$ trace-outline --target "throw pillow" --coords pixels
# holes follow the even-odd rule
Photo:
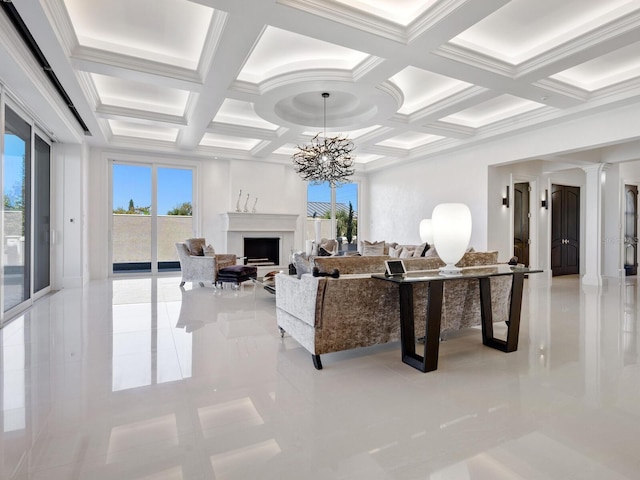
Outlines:
[[[199,256],[204,256],[204,250],[206,243],[204,238],[192,238],[185,241],[185,242],[190,253],[190,255]]]
[[[390,247],[389,250],[389,256],[395,258],[399,258],[403,248],[401,247],[393,248],[395,247]]]
[[[322,246],[320,246],[318,251],[318,255],[321,256],[332,256],[332,253],[327,250]]]
[[[426,242],[417,247],[414,252],[414,257],[423,257],[428,247]]]
[[[297,277],[299,280],[303,274],[307,273],[311,273],[311,268],[310,263],[304,254],[296,253],[294,255],[294,264],[296,269]]]
[[[384,251],[385,243],[384,241],[374,242],[365,241],[363,241],[363,245],[362,256],[371,256],[384,255]]]
[[[414,256],[414,253],[416,249],[408,248],[409,247],[404,247],[402,250],[402,251],[399,258],[403,259],[404,258],[410,258]]]
[[[438,256],[435,245],[431,245],[429,249],[426,251],[424,256],[427,257],[438,257]]]
[[[210,244],[203,249],[204,256],[215,256],[215,251],[214,247]]]

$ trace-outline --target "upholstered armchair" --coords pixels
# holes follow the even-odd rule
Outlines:
[[[189,243],[193,247],[193,242],[185,242],[175,243],[181,267],[182,277],[180,286],[184,286],[185,282],[198,282],[200,286],[204,286],[204,282],[211,283],[215,286],[218,279],[218,271],[222,268],[236,264],[236,254],[216,254],[212,252],[208,253],[206,248],[201,252],[197,250],[190,250]]]

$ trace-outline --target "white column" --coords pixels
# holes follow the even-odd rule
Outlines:
[[[585,268],[582,283],[586,285],[593,285],[598,286],[602,284],[602,213],[603,185],[605,181],[605,174],[606,164],[602,163],[582,168],[586,173],[585,230],[584,242],[585,246],[584,250],[585,254],[584,264]]]

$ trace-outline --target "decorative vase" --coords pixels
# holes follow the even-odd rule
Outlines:
[[[471,213],[467,205],[460,203],[448,203],[437,205],[434,209],[432,214],[433,240],[439,256],[447,265],[440,268],[440,272],[444,275],[455,275],[460,273],[461,269],[455,265],[463,256],[468,246],[470,240],[472,225],[472,220]]]
[[[419,226],[419,231],[420,237],[422,242],[425,242],[430,245],[434,245],[432,219],[422,219]]]

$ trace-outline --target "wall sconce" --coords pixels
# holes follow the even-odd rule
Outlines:
[[[547,209],[547,211],[549,207],[548,194],[548,189],[545,189],[544,193],[544,197],[542,201],[541,202],[541,207]]]
[[[507,207],[508,209],[510,204],[509,201],[509,187],[507,184],[506,189],[506,196],[502,198],[502,205]]]

